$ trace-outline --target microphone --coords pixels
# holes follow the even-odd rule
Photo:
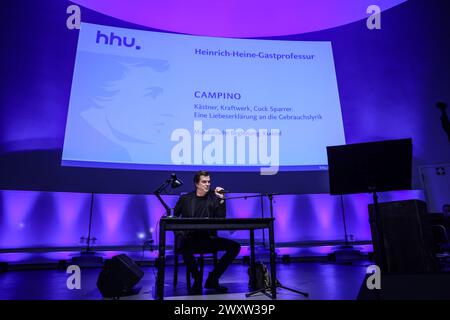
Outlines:
[[[181,180],[177,179],[177,177],[175,173],[173,173],[172,172],[170,181],[171,183],[171,187],[174,188],[172,189],[177,188],[183,185],[183,182]]]
[[[230,193],[232,192],[224,189],[223,189],[219,191],[217,191],[217,193],[221,194],[225,194]]]

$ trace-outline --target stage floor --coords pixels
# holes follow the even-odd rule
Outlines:
[[[355,300],[357,296],[367,268],[372,262],[365,260],[359,260],[350,263],[322,262],[303,262],[277,263],[277,271],[278,279],[282,285],[301,291],[309,293],[309,298],[281,288],[278,289],[278,299],[285,300]],[[99,300],[103,299],[96,285],[101,268],[86,267],[81,269],[81,289],[68,290],[66,283],[69,276],[64,268],[60,269],[36,270],[14,270],[0,273],[0,299],[4,300],[21,299],[76,300]],[[229,293],[219,295],[204,289],[202,295],[192,296],[187,294],[184,265],[179,268],[179,280],[178,285],[175,289],[172,284],[173,266],[166,267],[165,292],[165,299],[170,300],[270,300],[262,293],[248,298],[244,297],[248,290],[248,285],[247,265],[238,262],[230,266],[221,279],[221,283],[229,288]],[[136,286],[138,290],[136,295],[121,298],[121,299],[152,300],[155,280],[156,270],[154,266],[141,267],[145,275]],[[208,263],[205,267],[205,279],[212,266]]]

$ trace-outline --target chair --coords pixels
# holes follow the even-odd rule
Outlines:
[[[177,238],[177,235],[175,235],[174,248],[174,265],[173,282],[173,286],[177,287],[178,277],[179,256],[182,256],[182,252],[179,250],[178,246],[179,242]],[[208,252],[196,252],[195,255],[199,255],[198,260],[199,267],[200,271],[200,279],[203,279],[204,261],[204,255],[207,254],[212,254],[213,258],[214,266],[216,266],[218,261],[217,256],[217,251],[210,251]],[[186,266],[186,278],[187,288],[190,289],[191,287],[191,274]]]
[[[214,266],[218,265],[217,264],[217,250],[216,252],[202,253],[195,253],[199,255],[198,260],[199,265],[200,269],[200,278],[203,279],[204,263],[204,255],[207,254],[212,254],[213,256]],[[177,285],[178,277],[178,273],[179,257],[181,254],[180,252],[176,252],[174,255],[174,267],[173,284],[175,288]],[[191,287],[191,274],[186,266],[186,278],[187,288],[190,289]]]

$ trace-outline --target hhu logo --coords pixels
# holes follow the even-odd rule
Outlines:
[[[138,45],[135,45],[135,37],[131,38],[131,40],[127,39],[127,37],[122,37],[114,34],[114,32],[111,32],[109,36],[105,34],[103,34],[98,30],[97,32],[96,43],[100,43],[102,39],[103,40],[103,44],[109,45],[113,45],[115,44],[119,46],[125,45],[123,46],[128,47],[135,47],[136,50],[140,50],[142,48]]]

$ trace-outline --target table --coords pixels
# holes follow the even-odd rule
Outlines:
[[[271,295],[272,299],[276,299],[276,277],[275,254],[274,231],[274,218],[189,218],[167,217],[162,217],[159,222],[159,245],[158,272],[156,282],[155,298],[159,300],[164,300],[164,287],[165,267],[166,231],[203,230],[249,230],[250,234],[250,246],[251,252],[250,263],[252,270],[252,274],[255,275],[255,259],[254,236],[254,230],[259,229],[269,229],[269,235],[270,264],[271,280]],[[253,284],[255,279],[251,279]]]

